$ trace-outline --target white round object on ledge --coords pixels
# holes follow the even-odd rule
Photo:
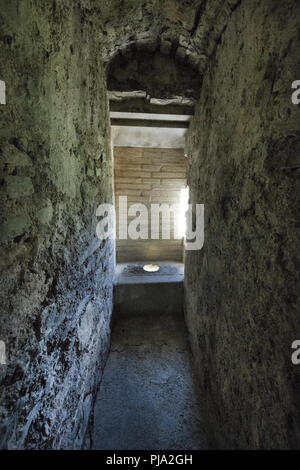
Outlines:
[[[147,272],[155,272],[159,271],[160,267],[157,265],[153,264],[143,265],[143,270]]]

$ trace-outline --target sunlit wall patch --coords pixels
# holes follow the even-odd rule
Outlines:
[[[4,341],[0,340],[0,364],[2,365],[6,365],[6,349]]]
[[[0,81],[0,104],[1,104],[5,105],[6,103],[6,89],[5,82],[1,80]]]

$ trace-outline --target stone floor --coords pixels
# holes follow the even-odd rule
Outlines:
[[[184,321],[181,316],[170,314],[166,315],[123,317],[117,321],[112,334],[111,348],[98,395],[96,399],[91,436],[91,447],[95,449],[116,450],[144,450],[174,449],[187,450],[209,448],[207,433],[200,415],[201,398],[197,395],[193,370]]]

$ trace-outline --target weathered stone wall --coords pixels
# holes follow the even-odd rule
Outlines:
[[[300,77],[299,59],[300,43],[300,6],[298,1],[244,0],[233,12],[207,68],[195,117],[188,138],[189,171],[188,180],[192,201],[205,204],[205,241],[202,252],[186,252],[186,317],[202,388],[207,401],[208,417],[221,446],[237,448],[299,448],[300,437],[299,400],[300,368],[291,364],[291,342],[300,337],[299,316],[299,285],[296,272],[299,265],[299,251],[297,247],[297,226],[299,218],[299,184],[298,180],[300,135],[299,130],[299,107],[291,103],[291,83]]]
[[[94,213],[99,203],[112,201],[112,174],[105,76],[99,55],[98,31],[90,19],[89,1],[42,2],[3,1],[0,10],[0,78],[6,82],[7,104],[0,107],[1,228],[0,339],[6,342],[7,365],[1,365],[1,396],[0,431],[2,448],[79,448],[85,432],[91,404],[106,357],[109,339],[114,255],[114,247],[108,243],[100,243],[95,234],[97,220]]]

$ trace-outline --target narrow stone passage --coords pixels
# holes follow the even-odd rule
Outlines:
[[[95,404],[92,437],[92,449],[116,450],[199,449],[207,449],[209,445],[200,412],[200,398],[197,394],[194,374],[184,321],[181,316],[169,314],[162,316],[137,316],[120,318],[115,326],[112,335],[111,349]]]
[[[0,451],[43,451],[95,449],[120,450],[165,450],[221,449],[236,450],[300,450],[300,252],[299,247],[300,193],[300,0],[9,0],[0,1]]]

